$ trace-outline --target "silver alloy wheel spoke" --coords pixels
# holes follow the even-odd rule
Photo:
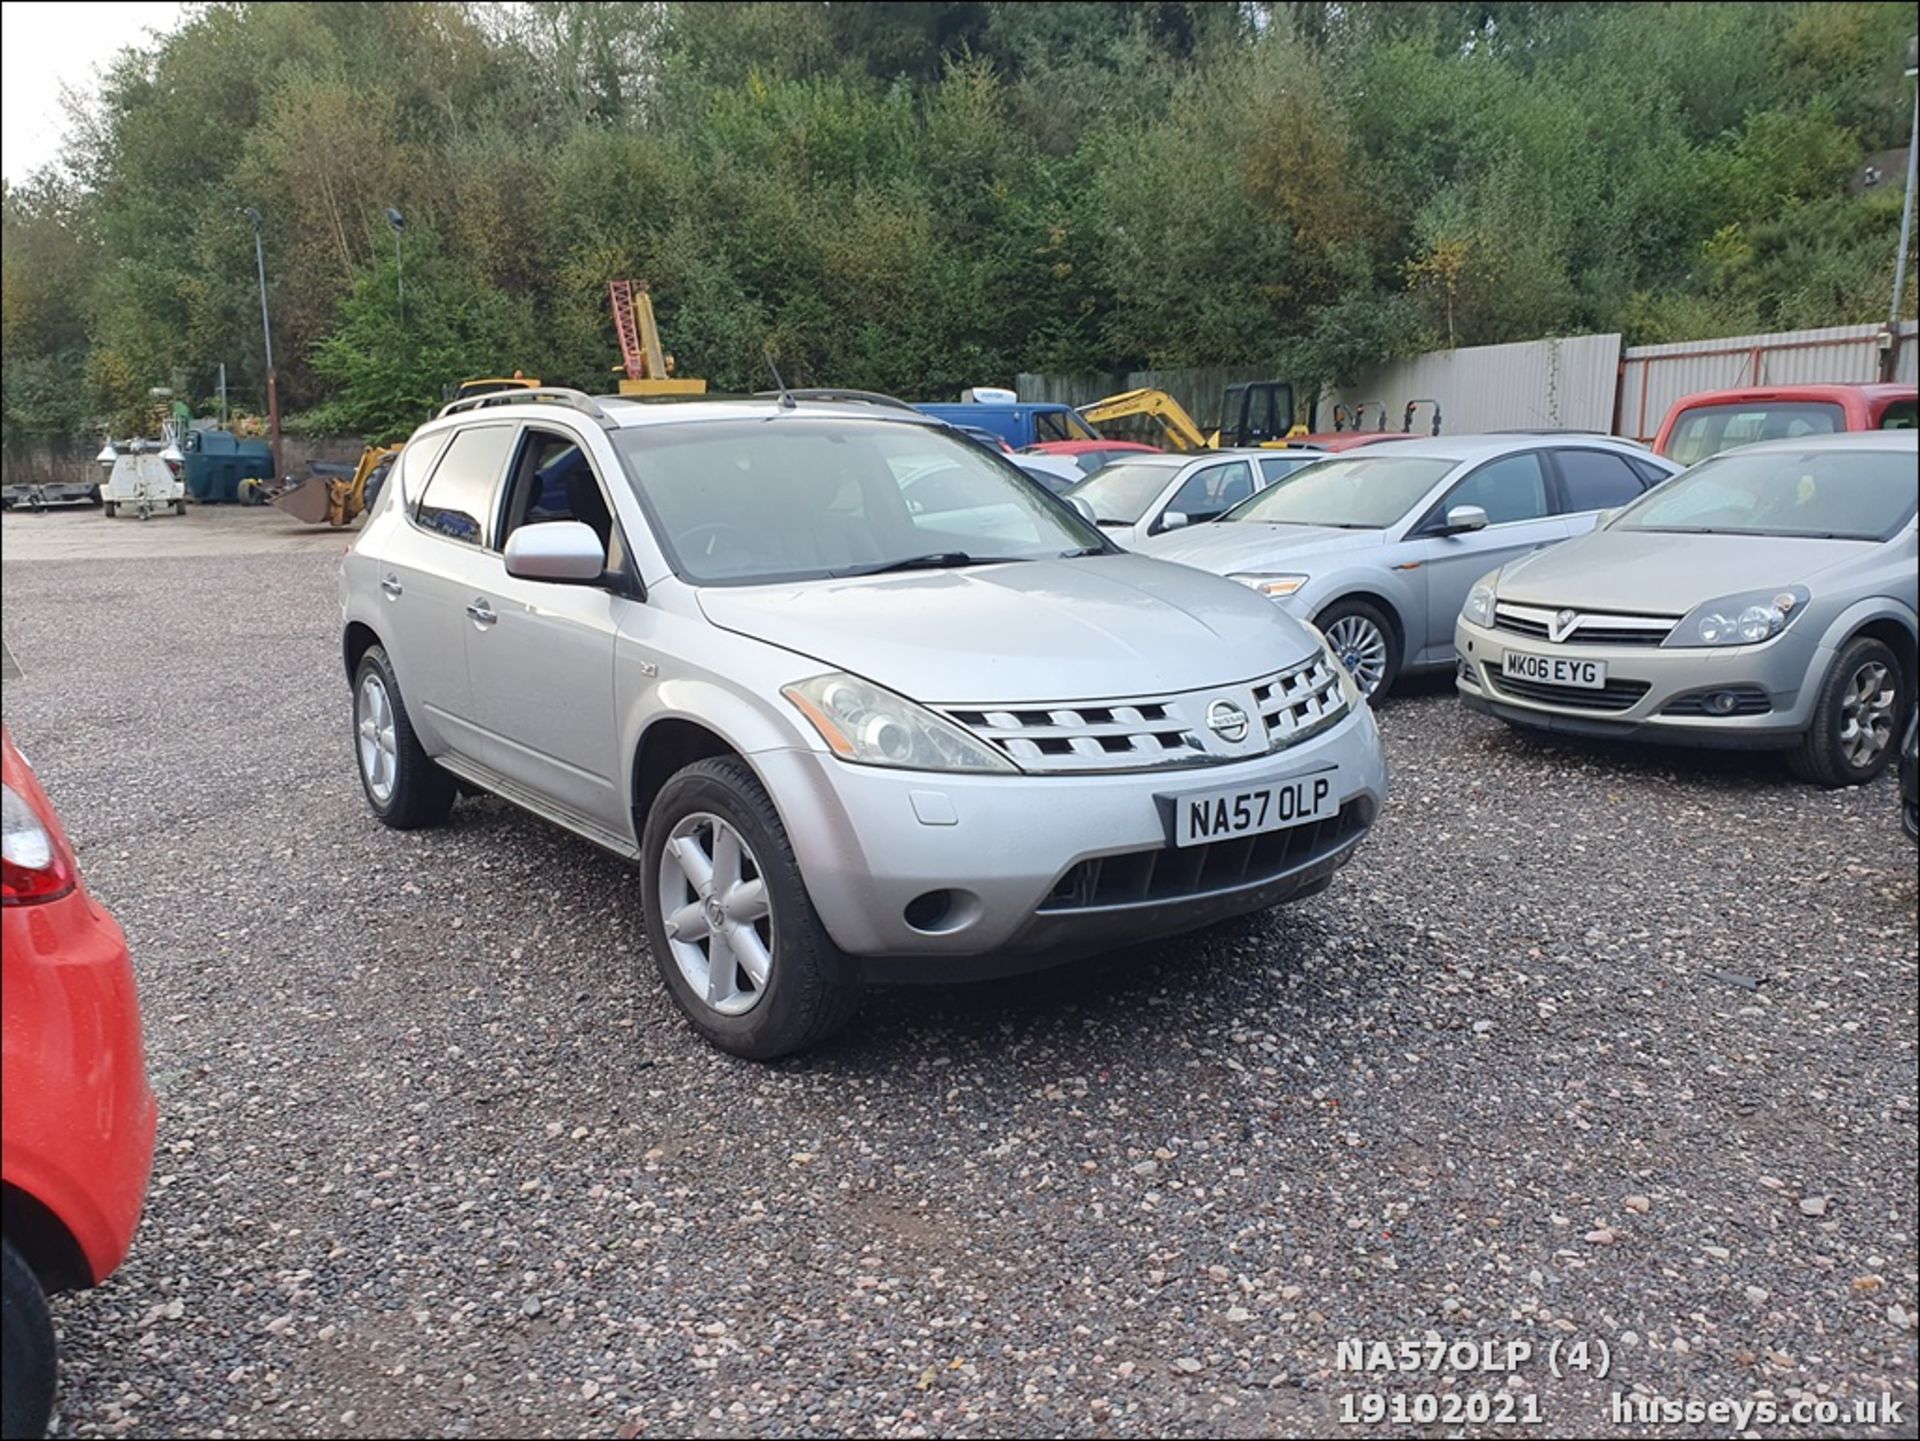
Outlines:
[[[770,906],[763,879],[756,879],[739,883],[724,897],[724,904],[727,914],[734,920],[747,923],[766,917],[769,913]]]
[[[696,900],[676,909],[665,921],[666,932],[669,938],[691,942],[705,938],[709,933],[709,926],[704,905]]]
[[[1363,693],[1370,695],[1377,689],[1384,677],[1388,649],[1385,638],[1377,627],[1361,615],[1347,615],[1336,621],[1327,634],[1334,651],[1351,672]]]
[[[757,933],[750,925],[739,924],[728,927],[731,952],[757,988],[763,986],[771,972],[772,958]]]
[[[736,977],[736,962],[727,931],[723,929],[710,935],[708,954],[708,972],[705,996],[708,1004],[717,1010],[725,1011],[728,1003],[739,995]]]
[[[741,834],[725,819],[710,813],[694,813],[677,822],[660,857],[658,902],[671,955],[689,989],[714,1011],[731,1016],[742,1015],[759,1003],[770,978],[776,952],[775,924],[770,897],[757,860]]]

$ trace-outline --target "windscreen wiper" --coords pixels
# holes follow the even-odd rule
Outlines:
[[[852,576],[863,576],[915,570],[956,568],[964,566],[1016,562],[1034,557],[979,555],[958,551],[928,553],[873,565],[849,568],[841,574]]]

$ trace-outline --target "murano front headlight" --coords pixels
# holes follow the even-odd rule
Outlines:
[[[1273,600],[1279,600],[1292,596],[1304,586],[1310,578],[1306,575],[1294,574],[1263,574],[1241,573],[1228,577]]]
[[[1462,610],[1462,618],[1471,624],[1490,629],[1494,622],[1496,591],[1494,579],[1490,577],[1475,584],[1470,591]]]
[[[1731,595],[1697,606],[1674,627],[1663,644],[1675,648],[1718,647],[1757,644],[1777,637],[1806,606],[1810,596],[1806,588],[1796,586]]]
[[[781,692],[808,720],[837,757],[855,763],[927,771],[1005,772],[1017,769],[1011,761],[954,724],[904,698],[854,676],[835,672],[786,686]]]

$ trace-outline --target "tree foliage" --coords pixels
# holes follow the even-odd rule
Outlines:
[[[1422,348],[1618,328],[1640,341],[1864,320],[1884,314],[1893,267],[1899,196],[1848,193],[1863,154],[1904,143],[1912,93],[1900,74],[1911,9],[1891,3],[1057,3],[386,4],[316,2],[200,5],[174,33],[123,53],[76,115],[64,165],[5,194],[4,419],[8,444],[137,416],[154,384],[207,398],[223,361],[240,400],[262,402],[265,365],[248,206],[261,211],[282,401],[309,424],[386,434],[406,429],[463,374],[514,370],[600,389],[616,357],[605,282],[644,275],[681,370],[727,390],[763,387],[770,350],[790,383],[849,384],[934,399],[1021,371],[1216,363],[1332,381]],[[389,206],[402,212],[403,314]]]

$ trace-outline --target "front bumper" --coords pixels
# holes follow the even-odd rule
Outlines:
[[[1455,673],[1457,693],[1468,708],[1537,729],[1591,737],[1651,741],[1671,745],[1739,749],[1784,749],[1795,745],[1811,724],[1819,677],[1824,675],[1833,653],[1809,633],[1792,627],[1772,640],[1758,645],[1717,648],[1558,644],[1460,620],[1455,630]],[[1507,682],[1501,672],[1508,648],[1525,654],[1606,663],[1606,693]],[[1723,694],[1734,698],[1736,714],[1707,713],[1706,698]]]
[[[845,764],[822,752],[783,748],[751,756],[779,808],[815,908],[839,948],[853,955],[924,962],[883,969],[892,978],[941,979],[1029,968],[1048,960],[1185,931],[1318,889],[1356,851],[1385,800],[1387,773],[1371,709],[1364,704],[1333,727],[1287,750],[1246,762],[1139,773],[1076,775],[968,775],[916,773]],[[1257,848],[1245,840],[1214,843],[1248,850],[1197,857],[1206,847],[1170,848],[1164,797],[1267,783],[1337,765],[1340,816],[1278,833]],[[945,908],[908,908],[931,892],[950,892]],[[984,967],[940,963],[984,960]]]

